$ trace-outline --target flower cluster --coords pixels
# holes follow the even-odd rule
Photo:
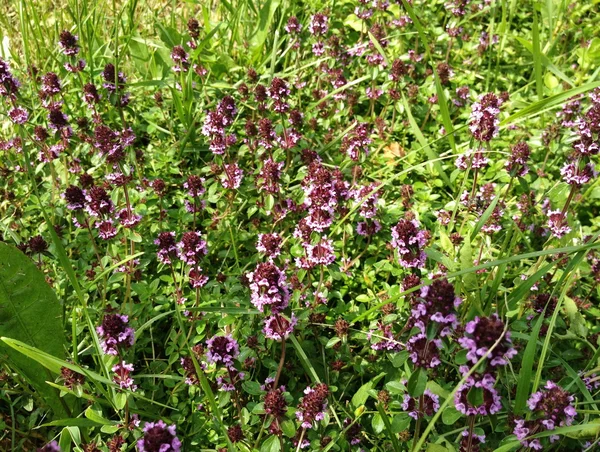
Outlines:
[[[391,244],[397,252],[400,264],[405,267],[414,268],[420,268],[424,267],[426,258],[424,248],[428,241],[430,235],[427,231],[419,229],[420,225],[418,221],[414,219],[410,220],[402,219],[391,229],[392,239]]]
[[[128,316],[126,315],[107,313],[104,317],[100,326],[97,327],[96,330],[101,339],[100,345],[105,353],[111,355],[117,355],[119,352],[119,347],[128,348],[134,344],[134,329],[128,326]]]
[[[226,336],[214,336],[206,342],[206,357],[209,362],[219,366],[223,366],[229,369],[234,369],[234,361],[239,355],[239,344],[232,336],[228,335]]]
[[[523,446],[536,450],[544,450],[542,439],[538,438],[532,439],[528,439],[528,437],[543,431],[551,431],[561,426],[568,426],[572,424],[577,413],[574,407],[574,398],[570,393],[551,381],[548,381],[543,390],[533,393],[527,401],[528,408],[534,413],[534,418],[527,420],[518,418],[515,422],[515,427],[513,433],[519,440]],[[559,435],[549,435],[549,442],[552,443],[559,439]]]
[[[283,311],[288,305],[290,297],[290,293],[286,277],[281,269],[271,262],[259,263],[254,271],[247,274],[246,277],[250,283],[251,295],[251,302],[257,309],[264,313],[266,306],[271,308],[272,312],[277,313]]]
[[[301,400],[297,407],[296,416],[303,428],[308,429],[315,427],[317,422],[324,419],[325,413],[327,409],[327,398],[329,395],[329,387],[325,384],[317,384],[314,388],[308,387],[303,391],[305,395]]]
[[[477,317],[472,321],[468,322],[465,328],[465,336],[458,340],[459,344],[468,351],[467,357],[473,364],[477,363],[479,359],[487,354],[486,359],[490,366],[502,366],[507,365],[509,360],[517,354],[517,350],[512,347],[512,342],[510,339],[510,332],[505,330],[505,325],[495,314],[490,317]]]
[[[476,140],[483,142],[488,142],[498,135],[499,131],[499,118],[500,108],[503,103],[502,99],[497,96],[493,93],[488,93],[479,97],[478,101],[473,103],[470,119],[469,129]]]
[[[145,424],[143,431],[143,435],[137,442],[137,448],[139,452],[181,452],[181,443],[176,434],[176,425],[167,426],[161,419],[155,423],[149,422]]]

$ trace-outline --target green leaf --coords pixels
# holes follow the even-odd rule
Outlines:
[[[392,425],[391,425],[382,403],[377,404],[377,409],[386,429],[388,436],[392,443],[392,446],[395,452],[399,452],[402,450],[399,442],[397,436],[392,429]]]
[[[43,275],[32,261],[15,247],[0,242],[0,335],[21,341],[57,357],[64,357],[65,339],[62,323],[62,308],[52,289],[47,284]],[[39,364],[15,350],[0,343],[0,353],[6,355],[11,366],[31,384],[57,415],[70,418],[64,399],[60,399],[57,391],[46,384],[45,380],[54,380],[52,374]]]
[[[415,398],[421,396],[424,392],[426,387],[427,381],[427,373],[422,368],[418,368],[415,372],[412,373],[408,381],[407,388],[410,395]]]
[[[441,164],[439,161],[439,156],[425,138],[414,118],[411,111],[410,106],[405,97],[403,92],[401,92],[403,105],[409,121],[412,131],[420,145],[422,149],[424,149],[429,159],[434,161],[433,165],[440,175],[446,184],[450,185],[450,180],[443,169]]]
[[[352,398],[352,406],[357,407],[363,405],[366,401],[369,395],[369,391],[373,388],[373,381],[369,381],[361,386]]]
[[[271,24],[276,11],[278,9],[280,2],[279,0],[267,0],[264,4],[260,11],[256,30],[250,42],[250,47],[252,60],[256,61],[264,49],[264,44],[271,31]]]
[[[285,421],[281,423],[281,428],[284,435],[290,438],[294,437],[296,433],[296,427],[294,422],[290,420]]]
[[[453,407],[448,406],[443,412],[442,415],[442,422],[446,425],[454,425],[457,420],[462,416],[462,413],[461,413]]]
[[[261,452],[279,452],[281,448],[280,445],[279,437],[275,435],[272,435],[263,443],[260,449]]]
[[[502,121],[501,122],[501,127],[504,127],[515,122],[526,118],[535,116],[549,109],[560,105],[567,100],[573,97],[591,90],[600,86],[600,81],[594,81],[549,97],[529,105]]]
[[[384,430],[385,426],[385,425],[381,416],[378,412],[373,416],[372,421],[372,427],[375,434],[379,434],[380,433]]]
[[[85,412],[85,415],[87,419],[97,424],[106,425],[111,425],[115,423],[115,422],[109,420],[104,418],[90,407],[88,407]]]
[[[521,369],[519,375],[515,400],[514,409],[515,414],[520,414],[525,409],[526,401],[529,395],[533,365],[535,360],[538,336],[544,319],[544,313],[540,314],[532,331],[530,340],[527,343],[521,364]]]

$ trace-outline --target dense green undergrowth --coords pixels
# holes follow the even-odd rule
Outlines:
[[[599,1],[434,0],[174,2],[114,1],[9,2],[0,20],[3,32],[0,66],[1,123],[0,138],[0,450],[125,451],[427,451],[596,450],[600,441],[599,242],[597,156],[600,150],[600,38],[596,22]]]

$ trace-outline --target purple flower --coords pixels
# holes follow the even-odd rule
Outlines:
[[[439,397],[428,389],[425,389],[423,396],[423,404],[419,410],[419,408],[417,400],[408,394],[405,394],[403,399],[402,410],[407,411],[409,416],[415,419],[417,419],[424,416],[424,415],[431,416],[437,412],[440,408]]]
[[[566,217],[559,209],[554,211],[550,210],[547,215],[548,217],[548,227],[555,237],[560,238],[569,233],[571,229],[568,225]]]
[[[511,148],[511,154],[508,159],[505,165],[507,171],[513,176],[523,177],[528,173],[529,169],[527,165],[528,160],[530,155],[530,150],[528,145],[524,142],[520,142]]]
[[[119,385],[121,389],[127,389],[135,392],[138,386],[134,384],[134,380],[131,378],[130,374],[134,369],[133,365],[122,361],[112,367],[112,371],[116,373],[113,378],[113,381]]]
[[[427,231],[419,229],[419,222],[416,220],[408,220],[402,219],[391,229],[392,239],[391,244],[398,252],[400,264],[406,267],[421,268],[425,266],[426,256],[423,249],[427,243],[429,236]]]
[[[117,235],[118,231],[114,226],[114,223],[112,219],[107,219],[99,221],[95,225],[95,227],[98,231],[98,236],[104,240],[108,240],[113,238]]]
[[[297,318],[292,314],[289,320],[285,317],[279,314],[272,315],[264,320],[264,325],[263,332],[266,338],[280,342],[287,339],[293,332],[294,328],[297,323]]]
[[[84,85],[83,93],[84,100],[88,106],[92,107],[100,102],[102,96],[98,92],[96,86],[92,83],[88,83]]]
[[[187,71],[190,65],[189,58],[189,54],[185,51],[183,47],[179,45],[173,47],[171,54],[171,58],[175,64],[172,71],[176,72]]]
[[[528,407],[534,412],[538,412],[544,420],[542,422],[546,429],[552,430],[557,426],[567,426],[571,425],[577,413],[573,405],[574,397],[567,391],[549,380],[545,385],[545,389],[532,394],[527,402]]]
[[[319,13],[312,16],[308,27],[309,31],[312,35],[318,36],[326,34],[329,28],[328,25],[328,16]]]
[[[364,221],[357,223],[356,232],[360,235],[365,237],[374,235],[378,233],[382,228],[381,223],[377,219],[372,220]]]
[[[488,142],[493,138],[499,134],[499,119],[500,107],[503,102],[499,97],[492,93],[488,93],[480,96],[478,101],[473,104],[470,119],[469,128],[475,139],[479,141]]]
[[[410,338],[406,344],[406,349],[409,353],[411,360],[416,367],[420,367],[426,369],[430,369],[438,366],[441,362],[439,355],[439,351],[442,345],[441,339],[437,339],[429,340],[424,333],[418,333]]]
[[[137,447],[139,452],[181,452],[181,442],[176,435],[176,428],[175,424],[168,426],[160,419],[157,423],[146,423],[143,430],[144,433],[142,438],[137,441]]]
[[[164,264],[171,264],[171,259],[175,257],[177,252],[177,249],[175,241],[175,232],[161,232],[158,236],[154,241],[154,244],[158,246],[157,256],[159,261]]]
[[[291,34],[298,34],[300,33],[302,29],[302,25],[298,22],[298,20],[295,16],[291,16],[288,20],[286,25],[284,27],[287,32]]]
[[[316,422],[323,420],[327,409],[327,398],[329,394],[329,387],[325,384],[317,384],[314,388],[308,387],[303,391],[305,395],[301,400],[297,408],[296,415],[297,418],[301,423],[302,428],[308,429],[316,426]]]
[[[468,416],[480,414],[484,416],[497,413],[502,407],[500,397],[494,387],[495,383],[495,378],[490,374],[476,374],[469,377],[464,384],[460,386],[458,390],[455,394],[455,406],[458,411]],[[469,397],[470,392],[480,392],[480,397]],[[481,402],[477,405],[473,404],[475,400]]]
[[[513,433],[524,447],[529,447],[536,450],[542,450],[543,446],[540,439],[528,440],[527,437],[531,434],[546,430],[554,430],[558,427],[569,426],[572,424],[577,413],[574,407],[574,398],[570,393],[549,380],[543,389],[532,394],[527,402],[528,407],[534,412],[534,418],[529,420],[519,419],[515,420],[515,426]],[[557,434],[548,437],[551,444],[560,438]]]
[[[209,279],[208,276],[204,275],[200,267],[195,267],[190,270],[189,275],[189,281],[192,288],[200,288],[205,286]]]
[[[97,186],[93,186],[84,191],[86,202],[85,210],[92,216],[97,217],[110,214],[113,210],[114,206],[110,197],[104,188]]]
[[[372,183],[373,184],[366,185],[350,191],[350,193],[356,203],[360,206],[359,215],[364,218],[370,219],[375,217],[377,213],[377,204],[379,196],[378,184]]]
[[[231,164],[225,164],[223,173],[221,176],[221,182],[224,188],[231,189],[237,189],[240,187],[243,177],[243,170],[240,169],[237,163]]]
[[[358,161],[362,151],[367,156],[369,152],[369,145],[371,141],[370,137],[371,131],[367,123],[359,123],[356,127],[345,136],[343,137],[339,152],[346,153],[353,161]]]
[[[17,93],[20,86],[20,82],[12,75],[10,71],[10,67],[9,63],[4,60],[0,58],[0,96],[14,98]]]
[[[49,72],[43,76],[42,75],[42,79],[41,92],[46,96],[52,96],[61,92],[61,87],[60,80],[56,74],[52,72]]]
[[[25,109],[21,107],[15,107],[8,112],[8,114],[13,123],[18,124],[24,124],[28,119],[29,114],[26,109]]]
[[[586,184],[597,175],[593,163],[590,162],[581,164],[583,163],[579,160],[575,160],[563,166],[560,171],[564,181],[569,184],[577,186]]]
[[[37,449],[37,452],[61,452],[61,449],[56,441],[53,441],[49,443],[42,447]]]
[[[370,346],[374,350],[383,350],[392,352],[396,352],[401,350],[402,345],[395,337],[393,331],[393,326],[390,324],[384,324],[381,320],[378,324],[380,334],[374,335],[371,330],[368,334],[368,338],[369,340],[374,336],[379,340]]]
[[[73,34],[66,30],[65,30],[60,33],[59,42],[58,44],[63,54],[67,56],[74,56],[79,53],[78,36]]]
[[[118,213],[118,217],[120,221],[122,226],[126,228],[132,228],[138,225],[142,219],[142,216],[138,214],[135,214],[132,210],[125,208]]]
[[[259,181],[257,184],[259,191],[264,191],[273,194],[279,193],[280,189],[279,181],[281,176],[281,170],[284,166],[284,162],[276,162],[270,158],[265,160],[257,178]]]
[[[288,306],[290,294],[286,276],[276,265],[270,262],[259,263],[254,271],[247,274],[247,278],[250,283],[251,297],[252,304],[263,313],[266,306],[270,306],[272,311],[276,313],[280,312]]]
[[[335,261],[335,255],[333,247],[333,241],[326,237],[322,237],[317,244],[304,244],[306,255],[306,259],[301,261],[299,266],[303,268],[311,268],[320,265],[327,266],[331,264]]]
[[[207,253],[207,246],[206,241],[202,240],[200,232],[191,231],[183,234],[181,241],[177,243],[178,253],[180,260],[189,265],[192,266],[196,265]]]
[[[465,330],[465,336],[458,340],[459,344],[464,348],[468,350],[467,359],[474,364],[483,356],[484,356],[495,343],[500,340],[498,344],[494,349],[487,357],[490,366],[507,365],[511,358],[515,356],[518,352],[512,346],[512,342],[510,338],[510,332],[504,332],[504,324],[495,313],[489,317],[477,317],[472,321],[467,323]]]
[[[488,165],[489,159],[482,153],[483,149],[479,147],[476,151],[471,149],[464,153],[460,155],[456,158],[455,165],[458,169],[465,170],[469,169],[469,162],[472,169],[480,169],[484,168]]]
[[[281,249],[281,245],[283,241],[282,237],[276,233],[271,233],[269,234],[258,234],[258,240],[256,246],[257,250],[270,258],[275,258],[280,255]]]
[[[229,369],[234,369],[234,361],[239,355],[239,346],[236,340],[230,335],[225,336],[214,336],[206,342],[207,347],[206,356],[210,364],[211,362],[218,366],[221,365]]]
[[[184,188],[188,191],[189,196],[196,198],[202,196],[205,192],[204,183],[205,179],[195,175],[190,175],[187,180],[184,184]]]
[[[133,328],[128,326],[128,316],[117,314],[106,314],[103,319],[101,325],[96,328],[96,330],[101,339],[101,347],[106,354],[113,355],[118,355],[118,347],[122,347],[127,348],[133,345],[135,339]]]
[[[461,446],[460,450],[463,451],[470,450],[476,452],[480,450],[479,445],[485,443],[485,434],[479,435],[474,432],[469,437],[469,430],[464,430],[461,434],[463,438],[460,442],[460,446]],[[470,443],[470,448],[468,447]]]

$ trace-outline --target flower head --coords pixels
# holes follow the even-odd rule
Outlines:
[[[106,314],[103,319],[101,325],[96,328],[96,330],[102,340],[101,341],[101,346],[104,352],[111,355],[118,355],[118,347],[122,347],[127,348],[133,345],[135,339],[133,328],[128,326],[128,316],[119,314]]]
[[[474,374],[469,377],[464,384],[460,386],[458,390],[455,394],[455,406],[458,411],[468,416],[480,414],[484,416],[497,413],[502,408],[500,396],[494,387],[495,383],[495,378],[490,374]]]
[[[61,452],[61,449],[56,441],[53,441],[49,443],[42,447],[37,449],[37,452]]]
[[[500,318],[495,314],[489,317],[477,317],[466,325],[465,330],[465,336],[458,340],[459,344],[464,348],[468,350],[467,359],[474,364],[483,356],[487,353],[494,344],[499,341],[497,345],[487,357],[490,366],[498,366],[507,365],[510,359],[517,354],[517,350],[512,347],[512,342],[510,338],[510,332],[504,332],[504,324]]]
[[[279,234],[275,233],[271,233],[267,234],[258,234],[258,241],[256,245],[257,250],[262,253],[271,258],[274,258],[280,255],[281,250],[281,246],[283,239]]]
[[[79,53],[78,36],[73,34],[67,30],[63,30],[60,34],[59,41],[58,45],[65,56],[74,56]]]
[[[119,385],[121,389],[127,389],[133,391],[137,390],[137,385],[134,384],[133,378],[131,378],[130,374],[134,369],[133,365],[122,361],[112,367],[112,371],[116,373],[113,377],[113,381]]]
[[[329,387],[325,384],[317,384],[314,388],[308,387],[303,391],[305,395],[301,400],[297,408],[296,415],[300,422],[302,427],[307,429],[312,428],[316,425],[316,422],[324,419],[325,412],[327,408],[327,398],[329,394]]]
[[[270,306],[272,311],[276,313],[281,311],[287,307],[290,298],[290,294],[286,276],[274,263],[270,262],[259,263],[254,271],[247,274],[247,278],[250,283],[251,297],[251,301],[254,306],[262,312],[264,312],[265,306]]]
[[[423,403],[421,407],[419,407],[418,401],[413,397],[407,394],[404,395],[402,406],[402,409],[408,413],[412,418],[417,419],[424,416],[424,415],[431,416],[437,412],[440,408],[439,397],[428,389],[425,389],[423,396]]]
[[[214,336],[206,342],[207,347],[206,356],[209,362],[218,366],[221,365],[229,369],[234,369],[234,361],[239,355],[239,343],[230,335],[226,336]]]
[[[194,231],[190,231],[183,234],[181,241],[177,243],[178,255],[181,261],[192,266],[196,265],[207,253],[207,246],[206,241],[202,240],[202,236],[200,232]]]
[[[469,128],[474,138],[479,141],[488,142],[493,138],[499,134],[499,119],[500,107],[503,103],[502,99],[492,93],[488,93],[481,96],[477,102],[473,103],[470,119]]]
[[[428,240],[429,236],[427,231],[419,229],[420,225],[417,220],[411,220],[401,219],[396,225],[392,227],[392,246],[397,250],[400,264],[406,267],[411,267],[422,268],[425,264],[426,256],[423,250]]]
[[[264,325],[263,332],[266,338],[280,342],[286,340],[292,333],[297,322],[297,318],[292,314],[290,320],[280,314],[276,314],[269,317],[264,320]]]
[[[168,426],[160,419],[157,423],[146,423],[143,430],[144,433],[142,438],[137,441],[137,447],[139,452],[180,452],[181,448],[181,442],[176,435],[176,428],[175,424]]]

